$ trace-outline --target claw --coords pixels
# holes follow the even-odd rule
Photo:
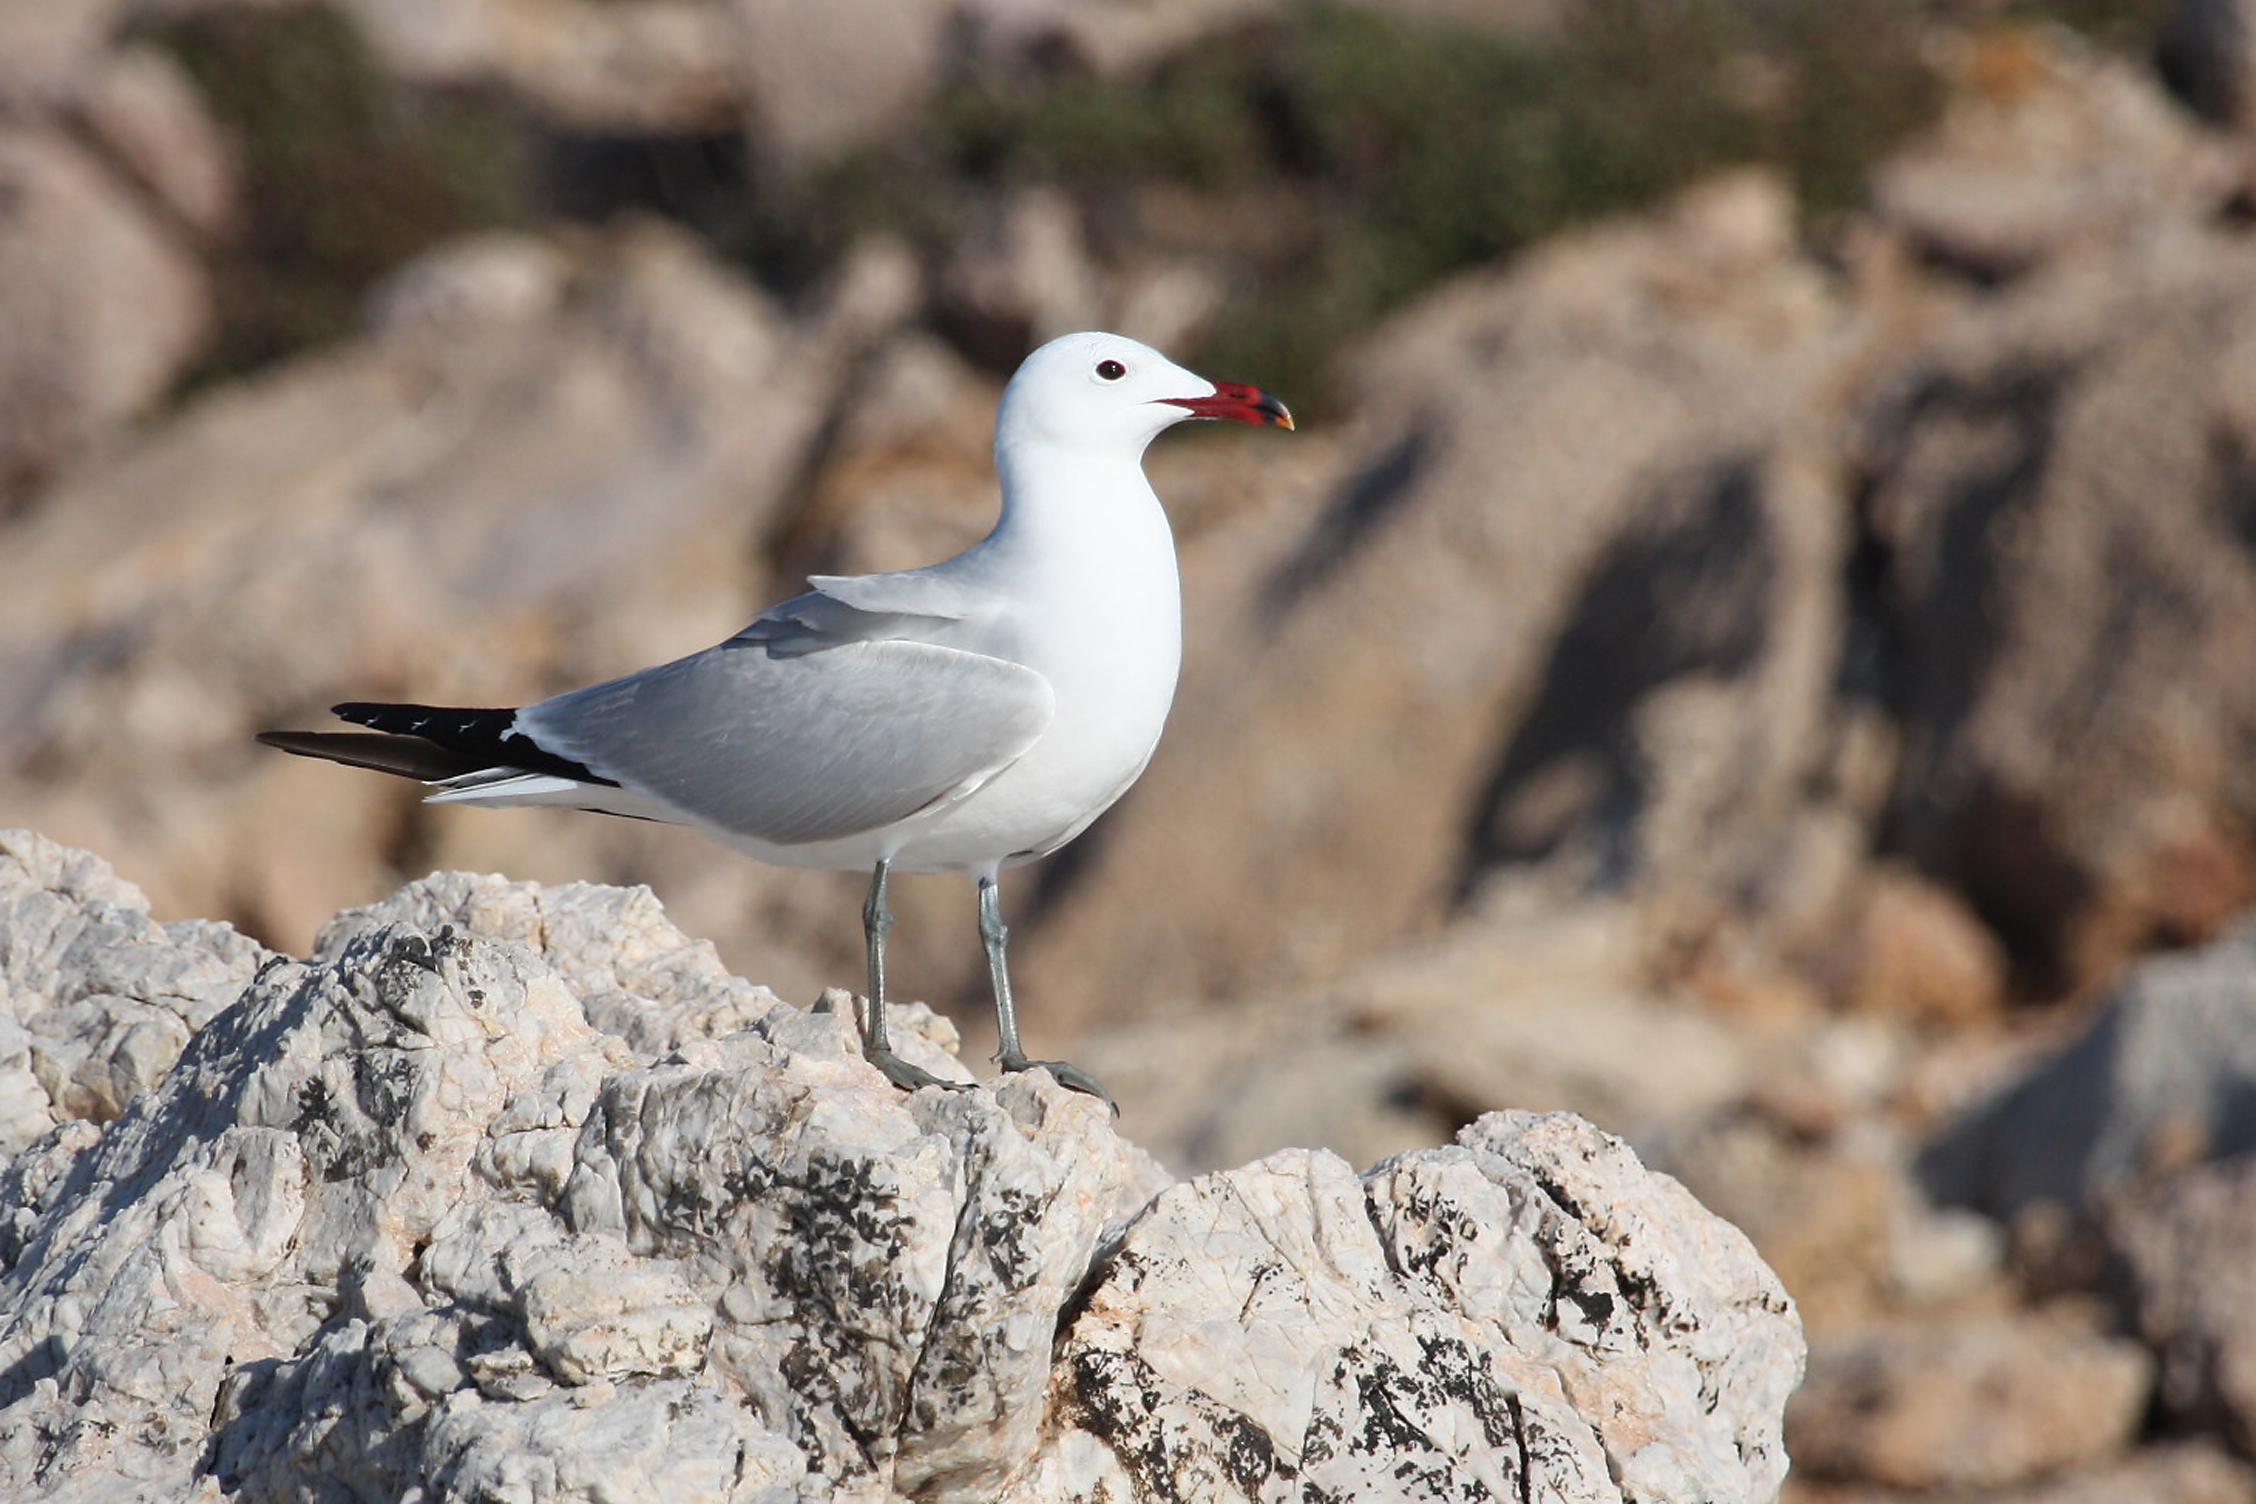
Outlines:
[[[1062,1086],[1103,1100],[1115,1118],[1120,1114],[1117,1101],[1090,1073],[1068,1062],[1031,1060],[1021,1055],[1005,1055],[997,1056],[998,1065],[1007,1073],[1038,1069],[1048,1071]]]
[[[864,1050],[865,1058],[899,1088],[911,1092],[927,1087],[939,1087],[950,1090],[967,1090],[971,1084],[941,1078],[924,1069],[909,1062],[886,1048]]]

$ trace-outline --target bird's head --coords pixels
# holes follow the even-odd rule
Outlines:
[[[1029,441],[1095,448],[1125,447],[1137,453],[1167,426],[1192,418],[1223,418],[1290,429],[1294,424],[1283,402],[1248,384],[1213,382],[1189,372],[1144,344],[1109,333],[1079,333],[1056,338],[1027,356],[1005,390],[997,425],[998,448]]]

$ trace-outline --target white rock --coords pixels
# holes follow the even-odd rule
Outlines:
[[[0,1461],[19,1498],[749,1501],[1413,1498],[1770,1499],[1783,1471],[1779,1418],[1803,1351],[1793,1308],[1742,1238],[1594,1128],[1564,1115],[1484,1118],[1453,1148],[1390,1159],[1360,1178],[1337,1157],[1302,1150],[1174,1187],[1094,1102],[1035,1074],[972,1090],[899,1093],[857,1057],[848,1008],[803,1014],[724,972],[639,890],[520,885],[443,873],[331,925],[313,961],[264,964],[159,1080],[105,1127],[66,1122],[0,1170]],[[40,865],[39,943],[7,956],[17,995],[66,996],[115,957],[56,941],[120,910],[114,878],[63,849],[18,838],[0,852],[0,895]],[[918,1045],[945,1061],[936,1027]]]
[[[168,1070],[191,1034],[233,1000],[272,954],[223,925],[198,920],[158,926],[142,893],[91,854],[67,848],[25,830],[0,830],[0,1157],[19,1152],[61,1120],[85,1117],[106,1121]]]

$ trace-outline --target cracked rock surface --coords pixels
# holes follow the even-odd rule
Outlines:
[[[0,1162],[0,1484],[10,1500],[594,1501],[1771,1499],[1785,1471],[1780,1415],[1803,1362],[1798,1316],[1745,1239],[1613,1139],[1568,1115],[1490,1114],[1446,1148],[1395,1157],[1359,1175],[1334,1155],[1299,1150],[1180,1184],[1116,1132],[1102,1105],[1032,1074],[980,1089],[899,1094],[861,1061],[847,998],[804,1012],[729,974],[642,891],[438,874],[334,922],[308,961],[270,955],[215,924],[160,925],[98,859],[16,832],[0,838],[0,1058],[11,1134]],[[929,1068],[962,1076],[947,1024],[915,1006],[898,1010],[902,1041]],[[178,1031],[123,1057],[116,1041],[141,1026]]]

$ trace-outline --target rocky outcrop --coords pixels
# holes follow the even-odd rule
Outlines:
[[[114,44],[127,7],[104,0],[60,0],[54,4],[11,8],[0,19],[0,520],[35,486],[163,398],[201,348],[212,324],[211,291],[200,253],[231,222],[235,163],[203,100],[171,57],[148,47]]]
[[[2138,1343],[2057,1323],[1990,1317],[1838,1335],[1813,1347],[1809,1383],[1793,1398],[1791,1433],[1798,1463],[1820,1477],[1860,1479],[1904,1490],[1995,1490],[2024,1485],[2117,1457],[2138,1430],[2151,1393],[2154,1363]]]
[[[150,918],[146,899],[92,855],[59,847],[18,831],[0,831],[0,1156],[16,1155],[65,1122],[107,1123],[166,1074],[189,1038],[237,997],[272,954],[224,925],[193,920],[160,926]]]
[[[2160,1356],[2157,1398],[2166,1415],[2181,1425],[2221,1433],[2244,1456],[2256,1456],[2256,1282],[2245,1254],[2256,1236],[2256,1162],[2244,1154],[2217,1163],[2200,1165],[2111,1200],[2104,1210],[2105,1233],[2118,1265],[2120,1293],[2134,1329]]]
[[[0,192],[9,208],[0,232],[0,506],[164,394],[199,345],[211,319],[203,269],[117,174],[66,133],[9,126],[0,130]]]
[[[2256,931],[2244,925],[2200,950],[2149,959],[2135,966],[2078,1038],[2026,1068],[1933,1137],[1920,1162],[1922,1181],[1938,1200],[1973,1206],[2004,1219],[2044,1201],[2080,1213],[2097,1213],[2108,1196],[2156,1173],[2176,1170],[2202,1159],[2244,1156],[2256,1148]]]
[[[334,922],[308,961],[261,955],[220,926],[150,926],[134,893],[85,855],[18,832],[0,850],[9,1019],[55,1052],[69,1020],[118,1018],[240,987],[145,1088],[116,1103],[51,1094],[58,1121],[0,1172],[0,1457],[23,1500],[202,1498],[213,1483],[243,1501],[391,1497],[1025,1500],[1375,1498],[1768,1500],[1785,1472],[1778,1420],[1802,1358],[1793,1306],[1741,1236],[1579,1119],[1500,1113],[1468,1127],[1454,1147],[1388,1159],[1360,1176],[1331,1154],[1299,1150],[1178,1185],[1115,1133],[1103,1106],[1034,1074],[975,1089],[900,1095],[861,1061],[848,997],[803,1012],[736,978],[668,923],[647,892],[438,875]],[[957,1076],[946,1026],[920,1008],[900,1011],[905,1050]]]

